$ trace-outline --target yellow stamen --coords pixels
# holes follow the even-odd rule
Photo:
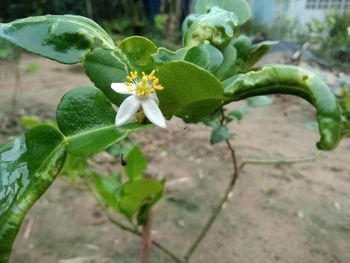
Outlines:
[[[140,97],[155,93],[157,89],[158,90],[164,90],[163,86],[159,84],[159,80],[155,75],[155,70],[152,70],[150,74],[148,75],[144,73],[146,72],[142,72],[142,77],[138,79],[138,75],[136,71],[132,71],[128,77],[127,75],[127,80],[129,80],[125,82],[128,91],[131,92],[135,90],[136,95],[140,96]]]

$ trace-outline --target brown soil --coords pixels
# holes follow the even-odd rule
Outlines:
[[[211,230],[194,255],[191,262],[206,263],[256,263],[266,262],[301,263],[350,263],[350,168],[350,141],[344,140],[334,152],[322,152],[316,161],[291,165],[250,165],[245,167],[231,198]],[[186,125],[176,119],[171,122],[168,131],[153,129],[137,135],[143,144],[153,172],[168,179],[170,186],[165,198],[155,209],[154,235],[158,240],[179,253],[184,253],[198,232],[229,181],[232,170],[229,155],[223,144],[212,146],[208,143],[209,129],[200,125]],[[135,262],[140,245],[139,239],[118,229],[99,213],[99,208],[90,194],[70,185],[66,180],[59,178],[28,214],[14,246],[10,263],[66,263]],[[231,128],[237,135],[233,143],[240,160],[251,158],[262,159],[313,156],[316,152],[315,143],[318,139],[318,135],[305,127],[307,123],[314,120],[314,109],[305,102],[290,96],[275,96],[273,105],[257,108],[239,123],[234,123]],[[51,117],[62,95],[72,87],[89,85],[89,81],[78,66],[65,66],[41,58],[25,55],[21,62],[20,103],[19,114],[36,114]],[[15,81],[11,63],[0,62],[0,117],[2,121],[0,141],[20,131],[15,122],[9,122],[9,112]],[[173,262],[154,248],[153,257],[155,263]],[[29,63],[37,63],[40,69],[34,74],[25,73]]]

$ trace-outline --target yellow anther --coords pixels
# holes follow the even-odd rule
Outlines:
[[[127,75],[127,81],[125,83],[129,92],[135,91],[135,93],[139,96],[147,96],[148,94],[152,94],[156,92],[156,90],[163,90],[164,88],[159,84],[159,80],[155,75],[155,70],[152,70],[150,74],[148,75],[144,73],[146,72],[142,72],[142,77],[138,79],[138,75],[136,71],[132,71],[128,77]]]
[[[165,88],[159,84],[158,85],[154,85],[154,89],[158,90],[162,90]]]
[[[148,75],[149,79],[153,79],[154,78],[155,70],[151,70],[153,71]]]
[[[157,85],[159,81],[159,79],[158,78],[154,78],[153,83],[153,85]]]
[[[142,79],[141,83],[142,81],[142,85],[146,86],[145,85],[147,84],[148,80],[147,76],[143,76]]]

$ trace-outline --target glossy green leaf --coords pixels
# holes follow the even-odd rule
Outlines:
[[[144,37],[138,36],[133,36],[125,39],[120,43],[119,47],[128,59],[130,63],[131,68],[128,70],[135,70],[141,73],[142,71],[148,74],[155,68],[155,66],[151,55],[157,52],[157,48],[153,42]]]
[[[118,129],[115,126],[115,119],[116,113],[111,104],[100,90],[96,88],[86,88],[77,88],[70,91],[63,97],[57,109],[57,122],[59,127],[63,134],[67,136],[68,144],[67,148],[69,153],[75,155],[88,155],[99,151],[125,138],[130,131],[137,130],[147,126],[139,124],[130,124]]]
[[[235,14],[222,9],[217,7],[213,7],[209,12],[198,16],[192,16],[191,19],[185,21],[188,25],[183,28],[187,28],[184,32],[184,47],[190,48],[199,45],[205,41],[209,41],[212,45],[221,49],[225,47],[230,43],[234,36],[235,31],[238,24],[238,20]]]
[[[251,15],[251,11],[249,6],[246,0],[197,0],[194,9],[196,13],[204,13],[208,12],[209,9],[214,6],[217,6],[221,8],[234,13],[238,17],[239,25],[243,24],[249,19]]]
[[[0,24],[0,38],[4,38],[14,44],[34,53],[44,56],[62,63],[71,64],[81,62],[86,54],[90,52],[93,47],[98,44],[111,49],[115,48],[113,41],[101,27],[91,20],[81,16],[65,15],[48,15],[44,16],[30,17],[13,21],[12,23]]]
[[[121,175],[117,173],[106,176],[101,175],[93,172],[92,177],[93,181],[96,192],[103,203],[113,208],[118,212],[119,193],[122,184],[121,183]]]
[[[184,48],[182,48],[176,51],[171,51],[165,48],[161,47],[159,49],[158,47],[157,53],[153,54],[152,55],[153,61],[158,65],[159,65],[172,61],[176,61],[183,60],[186,53],[186,49]]]
[[[224,81],[225,95],[228,97],[226,102],[235,101],[254,96],[272,94],[288,94],[298,96],[310,102],[317,109],[317,117],[321,138],[317,145],[320,150],[330,150],[336,147],[341,138],[341,114],[335,96],[328,86],[314,73],[294,66],[278,65],[269,65],[257,71],[239,75]]]
[[[140,179],[143,177],[143,173],[147,168],[147,161],[140,148],[136,145],[134,145],[126,154],[124,157],[125,162],[126,160],[126,165],[124,166],[124,170],[131,181],[134,180]]]
[[[143,179],[135,181],[125,183],[123,187],[121,195],[121,199],[119,203],[119,207],[120,211],[128,217],[132,217],[141,207],[147,204],[154,204],[154,196],[158,195],[158,194],[163,192],[164,187],[164,183],[160,181],[152,179],[144,178]]]
[[[0,263],[4,263],[8,262],[9,257],[14,240],[24,218],[26,213],[30,208],[52,183],[60,171],[64,163],[66,155],[65,146],[65,141],[63,135],[55,129],[49,126],[39,126],[29,131],[22,136],[12,140],[4,145],[0,146],[0,245]]]
[[[164,115],[169,119],[174,115],[187,118],[204,116],[216,110],[221,105],[223,90],[220,82],[212,75],[206,71],[190,63],[182,61],[170,62],[160,67],[158,74],[160,82],[164,87],[163,91],[158,92],[160,107]]]
[[[111,83],[124,83],[128,74],[128,69],[126,65],[121,60],[114,51],[109,50],[100,48],[96,48],[93,52],[89,53],[86,57],[84,64],[85,72],[96,87],[103,91],[106,97],[112,102],[119,106],[126,97],[126,96],[117,93],[111,89]]]

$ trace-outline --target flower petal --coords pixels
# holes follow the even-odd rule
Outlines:
[[[156,94],[157,93],[153,93],[148,96],[153,99],[153,101],[154,99],[157,104],[158,106],[159,104],[159,100]]]
[[[111,86],[111,88],[115,91],[120,94],[133,94],[133,92],[128,91],[128,86],[123,83],[112,83]]]
[[[135,115],[141,104],[139,99],[135,96],[131,95],[123,101],[123,102],[118,109],[115,121],[115,125],[118,127],[128,123],[133,119]]]
[[[141,101],[141,104],[144,112],[146,116],[149,120],[150,121],[156,125],[162,128],[166,128],[166,122],[164,117],[157,104],[155,100],[151,98],[147,99],[145,99]]]

